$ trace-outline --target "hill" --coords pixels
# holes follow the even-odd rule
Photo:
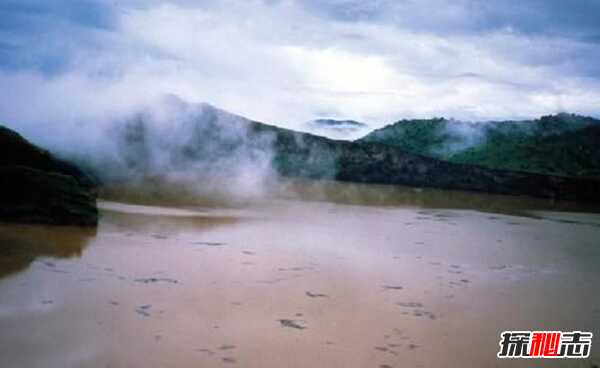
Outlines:
[[[408,152],[387,144],[363,141],[355,142],[334,140],[320,136],[281,128],[234,115],[206,104],[194,105],[173,99],[160,107],[154,106],[127,119],[110,131],[110,140],[116,147],[108,159],[89,162],[86,166],[95,169],[95,173],[106,181],[165,176],[188,180],[203,186],[213,185],[220,189],[231,190],[237,186],[260,187],[264,178],[293,177],[451,189],[468,190],[502,194],[525,195],[563,199],[598,200],[597,182],[482,168],[477,166],[457,164]],[[157,108],[161,114],[154,113]]]
[[[358,141],[365,142],[377,142],[397,147],[405,151],[455,163],[484,166],[489,168],[524,171],[535,173],[566,176],[597,176],[600,171],[600,161],[597,148],[600,144],[600,120],[576,115],[562,113],[557,115],[545,116],[535,120],[490,122],[464,122],[440,118],[424,120],[403,120],[372,132]]]
[[[98,219],[98,211],[96,205],[96,193],[94,181],[77,167],[70,163],[57,158],[49,152],[32,144],[17,133],[0,125],[0,221],[65,225],[96,226]]]

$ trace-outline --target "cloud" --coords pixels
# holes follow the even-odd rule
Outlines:
[[[354,0],[306,1],[279,0],[221,1],[148,1],[112,2],[96,0],[76,1],[8,1],[1,3],[0,12],[5,20],[0,27],[0,83],[7,92],[0,101],[0,121],[34,136],[37,141],[56,146],[61,135],[76,126],[88,127],[132,111],[164,94],[175,94],[191,102],[207,102],[241,115],[286,127],[301,128],[304,122],[321,117],[362,120],[374,128],[401,118],[443,116],[466,120],[525,118],[564,110],[598,116],[600,112],[600,66],[594,61],[600,50],[600,27],[593,16],[599,12],[597,2],[585,1],[574,3],[534,0],[522,2],[478,1],[402,1],[380,0],[368,2]]]
[[[600,27],[597,21],[597,15],[600,10],[600,3],[594,0],[583,0],[575,2],[567,2],[560,0],[535,0],[519,1],[487,0],[375,0],[367,2],[359,0],[332,0],[328,1],[310,0],[302,0],[303,4],[313,13],[326,18],[349,22],[363,22],[392,24],[400,28],[421,32],[440,34],[468,34],[506,29],[529,35],[547,35],[586,39],[600,35]]]

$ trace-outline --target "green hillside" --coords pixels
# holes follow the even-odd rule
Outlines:
[[[600,176],[600,120],[569,114],[558,114],[534,120],[472,123],[445,119],[413,120],[403,120],[375,131],[360,139],[362,141],[383,143],[399,147],[405,151],[458,163],[471,164],[500,169],[506,169],[567,176]]]

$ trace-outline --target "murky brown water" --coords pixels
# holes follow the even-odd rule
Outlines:
[[[302,193],[240,207],[169,206],[163,200],[158,207],[102,201],[103,217],[97,231],[37,226],[0,225],[0,367],[221,367],[451,367],[558,366],[589,367],[600,363],[600,266],[600,214],[571,205],[557,207],[549,202],[451,192],[402,190],[382,187],[330,184],[325,187],[303,186]],[[596,333],[590,360],[501,361],[496,358],[500,331],[511,330],[582,330]]]

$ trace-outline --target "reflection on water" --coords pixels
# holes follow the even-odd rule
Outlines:
[[[79,257],[83,249],[96,234],[96,229],[73,227],[56,227],[40,225],[14,225],[0,224],[0,278],[4,277],[24,269],[38,257],[66,258]]]
[[[600,280],[600,216],[590,208],[510,197],[358,185],[287,182],[274,189],[277,198],[231,203],[224,207],[185,192],[172,206],[168,196],[135,196],[135,205],[101,201],[102,217],[96,234],[81,229],[2,225],[0,231],[0,323],[0,366],[15,367],[326,367],[529,367],[532,361],[497,361],[496,354],[501,330],[585,330],[600,335],[600,296],[597,291]],[[535,366],[590,367],[600,362],[597,338],[592,345],[592,358],[581,361],[535,361]],[[110,200],[126,200],[126,194],[113,190]]]
[[[157,180],[143,186],[138,185],[118,186],[103,189],[103,197],[116,201],[141,204],[187,207],[198,206],[212,208],[236,208],[259,205],[272,202],[274,198],[308,201],[323,201],[336,203],[372,206],[402,206],[438,209],[467,209],[485,212],[525,216],[534,216],[532,210],[590,213],[600,213],[600,208],[597,204],[576,202],[560,201],[521,196],[493,195],[474,192],[440,190],[436,189],[354,183],[343,183],[330,181],[293,180],[289,179],[276,181],[268,184],[263,196],[258,195],[242,198],[223,195],[207,195],[193,186],[180,185],[172,188]]]
[[[417,188],[397,186],[331,182],[321,181],[297,181],[280,182],[277,188],[280,197],[307,200],[318,200],[339,203],[375,206],[407,206],[436,209],[468,209],[486,212],[507,214],[523,216],[531,216],[532,210],[583,212],[596,213],[600,212],[600,207],[591,204],[526,197],[487,194],[474,192],[441,190],[429,188]]]

